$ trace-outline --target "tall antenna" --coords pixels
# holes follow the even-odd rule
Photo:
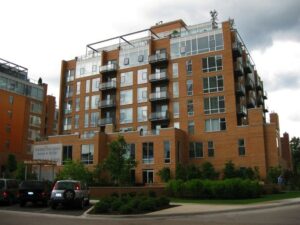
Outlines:
[[[218,28],[217,19],[218,21],[217,15],[218,17],[218,12],[215,10],[211,11],[210,11],[212,26],[213,30],[214,29]]]

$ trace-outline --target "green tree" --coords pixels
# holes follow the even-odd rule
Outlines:
[[[123,136],[119,136],[118,139],[109,143],[109,154],[107,158],[105,159],[104,164],[103,163],[105,169],[108,170],[113,181],[115,181],[117,185],[121,185],[126,183],[130,183],[130,171],[134,168],[136,167],[136,161],[129,156],[128,155],[128,146]]]
[[[219,177],[219,173],[215,171],[214,167],[213,166],[210,162],[204,162],[201,166],[201,171],[203,180],[204,179],[217,179]]]
[[[15,171],[16,171],[17,167],[17,163],[16,158],[14,154],[10,154],[8,155],[7,164],[7,168],[10,173],[11,173]]]
[[[18,164],[17,162],[17,166],[15,174],[15,178],[19,180],[25,180],[25,164],[23,162],[19,162]],[[27,172],[27,180],[35,180],[37,179],[37,175],[35,173],[31,173]]]
[[[182,164],[178,164],[176,165],[175,178],[177,179],[184,180],[185,182],[186,178],[186,169]]]
[[[71,179],[84,181],[90,184],[91,182],[92,184],[92,173],[88,171],[87,167],[86,169],[83,163],[79,162],[71,161],[67,161],[62,170],[61,170],[57,173],[56,178],[60,180],[63,179]]]
[[[186,180],[196,179],[199,178],[197,179],[201,178],[201,172],[199,167],[193,164],[189,164],[191,165],[187,165],[186,168]]]
[[[290,142],[292,156],[293,166],[293,170],[295,174],[300,174],[300,138],[298,137],[293,137]]]
[[[231,160],[225,163],[224,171],[223,169],[224,177],[222,178],[227,179],[236,177],[236,175],[237,175],[234,163]]]
[[[278,182],[278,178],[281,174],[282,176],[283,171],[282,171],[281,167],[271,167],[268,169],[267,176],[267,180],[272,183],[277,184]]]
[[[169,167],[165,167],[163,168],[160,170],[159,170],[157,174],[158,174],[163,182],[168,182],[171,178],[171,172]]]

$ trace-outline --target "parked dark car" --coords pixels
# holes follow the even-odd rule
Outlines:
[[[65,206],[76,206],[82,209],[87,205],[89,205],[89,190],[85,182],[80,181],[76,180],[60,180],[55,183],[55,184],[52,191],[50,200],[50,204],[52,209],[56,209],[59,203]]]
[[[49,182],[32,180],[30,181],[22,181],[19,187],[19,198],[20,206],[23,207],[25,206],[27,202],[31,202],[34,204],[38,203],[42,203],[46,207],[50,198],[51,190],[51,185]]]
[[[19,187],[17,180],[13,179],[0,179],[0,203],[4,203],[9,205],[17,201],[18,191],[18,185]]]

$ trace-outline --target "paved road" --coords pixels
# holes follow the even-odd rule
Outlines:
[[[173,217],[169,216],[170,217],[127,218],[89,217],[81,216],[59,215],[40,213],[17,212],[0,209],[0,224],[3,225],[42,225],[40,224],[55,225],[59,224],[68,225],[115,225],[119,224],[126,225],[150,225],[154,224],[165,225],[191,225],[195,224],[200,225],[272,225],[300,225],[300,205],[291,205],[289,206],[285,206],[273,208],[238,212],[231,212],[214,214],[186,216]]]

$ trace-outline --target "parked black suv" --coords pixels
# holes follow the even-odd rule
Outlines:
[[[89,191],[87,186],[86,183],[80,181],[74,180],[60,180],[55,183],[55,184],[52,191],[50,200],[50,204],[52,209],[56,209],[59,203],[65,206],[77,206],[81,209],[83,209],[85,205],[89,205]]]
[[[13,179],[0,179],[0,203],[5,203],[9,205],[17,201],[18,189],[18,184],[17,180]]]
[[[27,202],[31,202],[35,204],[39,202],[46,206],[48,205],[48,201],[50,197],[51,191],[51,185],[49,182],[32,180],[30,181],[22,181],[19,187],[19,197],[20,205],[21,207],[25,206]]]

